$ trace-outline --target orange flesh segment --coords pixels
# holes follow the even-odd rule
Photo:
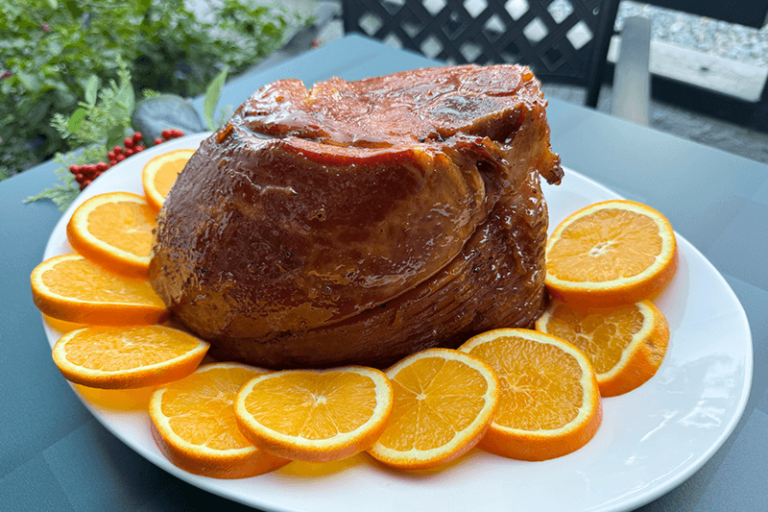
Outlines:
[[[161,411],[168,418],[171,428],[179,437],[192,444],[218,450],[224,450],[246,448],[254,446],[241,433],[237,426],[232,405],[237,392],[243,384],[260,373],[244,368],[221,368],[194,373],[181,381],[177,381],[163,392]]]
[[[162,166],[156,173],[153,181],[155,190],[163,197],[167,196],[175,182],[179,173],[183,170],[190,156],[184,156],[164,162]]]
[[[500,405],[493,422],[504,427],[533,431],[544,429],[550,430],[562,427],[575,419],[583,402],[582,369],[574,357],[551,345],[538,343],[518,337],[501,336],[496,340],[474,347],[470,353],[486,361],[497,371],[501,384]]]
[[[63,296],[87,302],[96,302],[155,305],[161,308],[166,307],[147,281],[129,278],[114,274],[84,259],[70,259],[61,261],[53,268],[42,273],[42,281],[52,293]]]
[[[609,310],[594,311],[587,314],[580,314],[561,304],[557,304],[547,325],[547,332],[552,335],[568,341],[580,348],[590,358],[597,374],[608,372],[618,364],[624,351],[631,342],[634,335],[641,330],[646,320],[635,304]]]
[[[648,216],[622,209],[603,209],[578,219],[564,230],[559,241],[548,253],[548,271],[560,279],[575,282],[603,282],[635,276],[649,268],[662,251],[662,239],[659,235],[658,226]],[[612,246],[623,246],[622,250],[616,251]],[[620,258],[622,253],[632,255],[628,258]]]
[[[267,379],[255,385],[245,402],[246,410],[262,425],[282,434],[312,440],[330,439],[338,434],[351,432],[363,425],[373,416],[377,403],[375,382],[367,376],[348,372],[332,372],[321,374],[308,374],[297,372],[286,375],[279,379]],[[263,400],[266,395],[270,400]]]
[[[425,451],[445,445],[473,422],[486,404],[484,397],[488,389],[486,380],[479,371],[459,361],[431,357],[421,359],[404,368],[391,379],[395,394],[395,400],[388,428],[377,442],[388,448],[400,451],[415,449]]]
[[[66,359],[73,364],[87,369],[114,372],[133,369],[164,362],[185,354],[199,346],[199,340],[181,333],[159,329],[150,330],[142,327],[91,327],[75,335],[65,344]],[[147,348],[142,349],[146,344]]]
[[[88,231],[96,238],[112,246],[140,257],[150,257],[153,234],[152,230],[156,227],[156,213],[148,205],[132,202],[122,201],[113,203],[105,203],[95,208],[88,216]]]

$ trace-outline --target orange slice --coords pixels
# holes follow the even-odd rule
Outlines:
[[[665,355],[670,335],[668,323],[662,312],[652,303],[646,300],[631,305],[602,309],[596,309],[585,312],[575,310],[564,303],[553,302],[545,313],[536,321],[536,329],[567,341],[581,349],[590,359],[596,372],[601,396],[606,397],[621,395],[639,387],[656,373]]]
[[[258,376],[246,383],[236,397],[234,408],[236,417],[242,433],[255,445],[282,457],[309,462],[323,462],[343,459],[365,450],[373,444],[385,427],[392,408],[393,396],[392,387],[384,372],[370,368],[350,366],[323,370],[302,370],[284,371]]]
[[[89,326],[86,324],[73,322],[69,322],[62,320],[57,319],[43,314],[44,320],[48,323],[50,327],[62,333],[66,333],[76,329],[84,328]]]
[[[70,381],[90,387],[109,389],[127,389],[158,385],[179,379],[195,371],[208,350],[209,344],[181,331],[163,326],[152,325],[128,327],[89,327],[69,332],[58,340],[52,351],[53,360],[64,376]]]
[[[497,373],[501,382],[501,395],[499,407],[495,417],[479,446],[488,451],[505,457],[533,461],[546,460],[565,455],[579,449],[592,439],[599,427],[602,417],[602,405],[595,373],[588,358],[577,348],[558,338],[527,329],[497,329],[475,336],[458,349],[487,361]]]
[[[552,297],[580,308],[607,307],[633,303],[648,298],[665,287],[671,280],[677,268],[678,258],[676,239],[671,225],[659,212],[643,204],[621,200],[614,200],[595,204],[582,209],[569,216],[556,228],[547,243],[546,284]]]
[[[67,226],[67,237],[72,247],[81,254],[114,272],[134,277],[147,278],[153,237],[153,231],[156,227],[156,213],[143,197],[125,192],[113,192],[95,196],[87,200],[75,210]]]
[[[176,180],[178,175],[184,168],[189,159],[195,151],[191,149],[184,149],[169,152],[154,158],[147,163],[142,172],[142,181],[148,203],[157,211],[161,209],[166,196],[167,196]]]
[[[158,446],[167,458],[177,466],[191,473],[217,478],[245,478],[269,472],[291,462],[257,448],[245,438],[238,428],[234,415],[233,402],[237,392],[244,383],[267,370],[235,363],[214,363],[199,367],[195,373],[157,389],[150,399],[149,412],[152,423],[152,434]]]
[[[376,459],[388,465],[403,469],[426,469],[450,462],[467,452],[479,442],[491,422],[499,401],[499,380],[491,367],[477,358],[451,349],[429,349],[408,356],[386,371],[395,388],[395,403],[389,424],[383,434],[368,452]]]
[[[46,315],[61,320],[92,325],[128,325],[161,323],[169,314],[163,302],[155,293],[147,281],[119,275],[109,271],[78,254],[68,254],[51,258],[38,265],[31,274],[32,299],[37,308]]]

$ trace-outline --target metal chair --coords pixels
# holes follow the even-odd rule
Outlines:
[[[586,89],[586,105],[596,107],[606,63],[608,48],[618,7],[619,0],[342,0],[345,33],[358,32],[383,41],[451,64],[472,63],[484,64],[501,63],[519,63],[529,65],[540,80],[580,86]]]

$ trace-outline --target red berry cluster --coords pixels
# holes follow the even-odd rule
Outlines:
[[[153,145],[157,145],[170,140],[174,138],[178,138],[184,136],[184,134],[181,130],[177,129],[166,129],[161,132],[162,138],[157,138],[153,141]]]
[[[109,162],[100,162],[93,164],[74,165],[70,166],[70,171],[75,177],[80,186],[81,191],[106,170],[129,157],[146,149],[146,145],[142,145],[143,135],[139,132],[135,132],[132,137],[126,137],[123,141],[123,146],[116,145],[108,154]],[[175,129],[171,129],[162,131],[162,138],[155,139],[154,144],[156,145],[174,138],[182,137],[184,134],[181,130]]]
[[[91,184],[92,181],[110,167],[106,162],[100,162],[95,164],[72,165],[69,170],[74,175],[77,182],[79,183],[81,192],[86,187]]]
[[[110,161],[110,167],[122,161],[136,153],[143,151],[146,147],[141,144],[143,137],[140,132],[136,132],[132,137],[126,137],[123,142],[124,147],[116,145],[107,155]]]
[[[69,170],[75,177],[80,186],[81,191],[88,186],[91,182],[105,171],[119,162],[134,154],[141,152],[147,147],[142,144],[143,137],[141,133],[137,132],[131,137],[126,137],[123,141],[123,146],[116,145],[108,154],[109,162],[99,162],[94,164],[72,165]]]

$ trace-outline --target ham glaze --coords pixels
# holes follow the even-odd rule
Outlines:
[[[475,334],[495,327],[531,327],[545,305],[544,255],[548,218],[538,176],[557,184],[562,176],[559,157],[552,152],[541,87],[528,68],[504,65],[484,67],[469,65],[418,70],[353,82],[333,78],[308,89],[298,80],[281,80],[265,86],[238,108],[231,120],[203,142],[179,176],[160,213],[150,272],[152,285],[180,322],[211,343],[211,356],[273,368],[327,367],[353,363],[383,368],[414,351],[436,346],[455,347]]]

